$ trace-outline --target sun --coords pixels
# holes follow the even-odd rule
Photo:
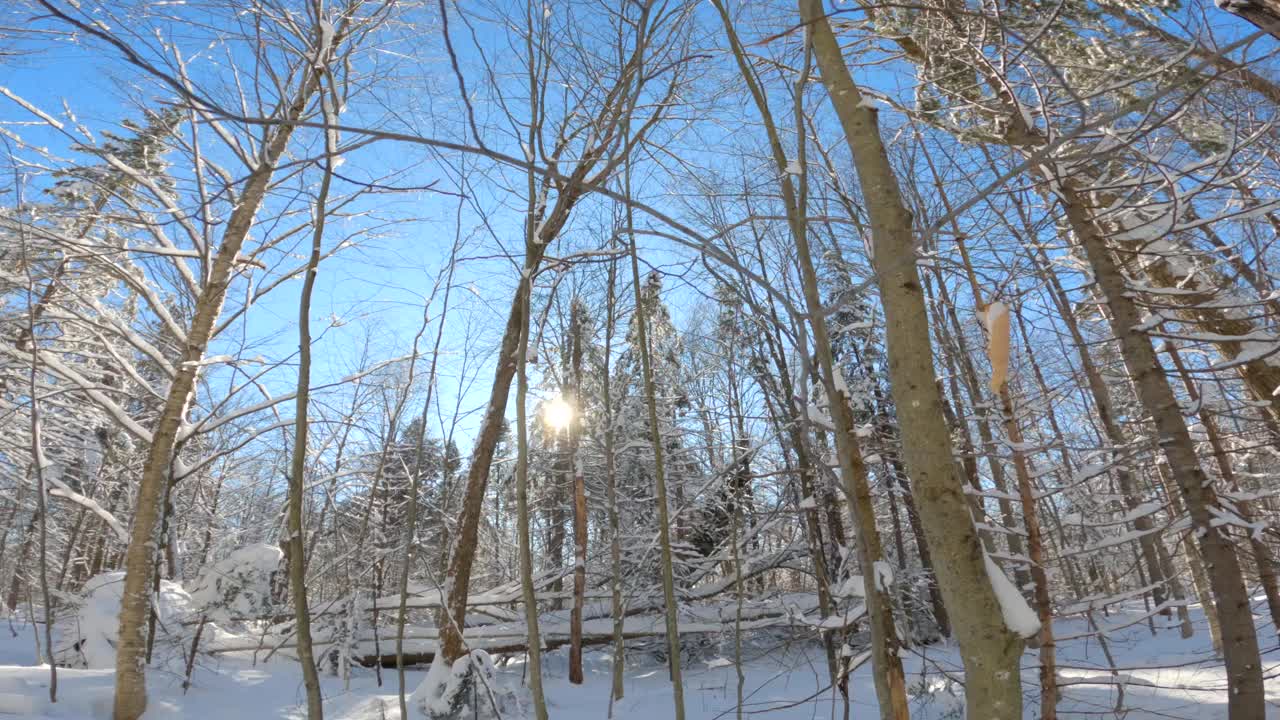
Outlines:
[[[561,397],[557,396],[545,404],[543,408],[544,419],[554,430],[561,430],[567,428],[572,421],[574,416],[573,408]]]

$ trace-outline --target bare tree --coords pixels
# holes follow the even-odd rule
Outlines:
[[[620,66],[601,79],[600,90],[578,98],[566,117],[575,122],[558,123],[558,134],[549,145],[543,135],[548,110],[536,100],[552,66],[550,13],[534,13],[530,5],[522,30],[526,56],[525,69],[531,100],[525,147],[547,164],[558,165],[572,155],[573,163],[565,174],[528,175],[525,248],[520,277],[504,329],[493,383],[467,474],[458,532],[455,537],[447,571],[448,603],[441,616],[441,653],[448,662],[462,656],[464,645],[462,631],[479,526],[491,463],[505,414],[507,399],[516,370],[515,359],[519,337],[519,319],[526,311],[521,298],[529,297],[529,288],[547,250],[567,223],[574,207],[590,187],[603,183],[663,117],[668,107],[660,101],[623,141],[621,125],[641,110],[640,98],[652,91],[651,84],[657,78],[643,73],[653,51],[674,61],[667,84],[658,90],[659,97],[671,99],[682,82],[678,23],[687,10],[681,6],[668,7],[646,2],[636,8],[637,17],[625,21],[619,51],[625,59]]]
[[[921,518],[931,546],[943,553],[937,564],[941,589],[964,653],[967,682],[965,700],[970,717],[1022,717],[1018,664],[1023,642],[1003,623],[999,599],[994,594],[954,464],[949,433],[943,421],[940,394],[935,383],[927,320],[916,263],[912,217],[905,207],[879,131],[875,109],[865,103],[846,66],[843,55],[818,0],[800,0],[801,17],[809,29],[822,78],[850,146],[870,215],[873,252],[886,315],[892,388],[903,429],[907,465],[920,492]]]

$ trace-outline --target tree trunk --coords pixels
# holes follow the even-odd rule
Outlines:
[[[602,402],[604,410],[603,448],[605,463],[607,512],[610,538],[610,594],[613,638],[612,683],[608,713],[612,719],[614,703],[624,697],[624,667],[625,663],[624,622],[622,598],[622,575],[621,526],[618,508],[613,401],[611,395],[611,360],[614,329],[616,318],[616,300],[617,262],[616,257],[609,260],[606,297],[605,342],[603,350],[602,389]]]
[[[1022,702],[1018,668],[1023,642],[1005,626],[999,604],[988,578],[981,546],[976,535],[962,483],[956,473],[950,435],[943,418],[940,393],[936,385],[926,311],[916,264],[911,217],[905,207],[878,128],[875,110],[862,104],[862,95],[852,79],[819,0],[800,0],[801,16],[810,29],[822,78],[849,143],[871,220],[875,265],[885,312],[891,386],[902,431],[905,461],[912,476],[926,536],[937,558],[939,583],[961,647],[966,671],[967,717],[997,720],[1022,718]]]
[[[32,363],[29,376],[30,420],[32,467],[36,479],[37,501],[37,513],[39,517],[38,542],[38,565],[39,585],[44,614],[44,651],[50,674],[49,695],[50,703],[57,703],[58,676],[53,644],[54,609],[51,598],[48,577],[48,491],[45,471],[50,463],[44,454],[38,379],[39,375],[38,353],[33,346],[31,356]],[[30,315],[28,329],[34,334],[34,315]]]
[[[685,714],[681,668],[681,646],[678,631],[678,608],[674,587],[667,490],[665,477],[663,436],[660,428],[648,335],[648,320],[645,310],[635,237],[633,233],[630,237],[630,261],[635,305],[637,338],[641,358],[644,389],[650,428],[650,436],[654,458],[654,472],[662,582],[665,607],[670,677],[673,691],[675,720],[684,720]],[[628,205],[628,226],[631,226],[630,209]],[[628,170],[628,196],[630,182]]]
[[[284,122],[274,129],[257,166],[249,175],[239,201],[228,220],[221,244],[210,266],[207,281],[198,298],[179,362],[174,363],[176,371],[154,431],[139,483],[130,540],[125,557],[125,576],[121,605],[113,716],[115,720],[139,720],[147,705],[143,659],[146,643],[144,631],[150,609],[150,582],[154,558],[152,543],[164,488],[177,437],[185,417],[199,369],[231,281],[233,263],[250,230],[255,213],[261,205],[276,165],[284,152],[295,126]],[[302,117],[318,84],[318,73],[308,72],[285,114],[287,121]]]
[[[573,413],[571,420],[569,439],[569,461],[573,478],[573,524],[574,546],[573,601],[571,613],[571,642],[569,664],[569,679],[572,684],[582,684],[584,679],[582,664],[582,620],[585,601],[588,531],[585,480],[579,452],[583,424],[582,411],[583,403],[581,398],[583,353],[582,338],[586,328],[581,301],[576,297],[572,300],[570,321],[571,347],[571,382],[566,400]]]
[[[294,438],[288,484],[287,530],[288,580],[295,618],[295,631],[298,659],[301,666],[307,701],[308,720],[323,720],[323,702],[312,644],[306,582],[305,535],[303,516],[308,446],[310,382],[312,357],[311,346],[310,313],[313,290],[320,260],[327,212],[326,204],[332,179],[332,158],[336,150],[333,133],[326,133],[324,170],[315,205],[311,247],[298,308],[299,340],[299,360],[295,411]]]
[[[491,392],[468,469],[461,514],[449,559],[445,578],[447,600],[439,615],[441,653],[450,662],[464,655],[463,630],[472,567],[474,562],[479,527],[491,464],[502,427],[509,393],[516,369],[515,362],[519,344],[521,319],[525,314],[532,274],[540,262],[546,244],[539,244],[528,249],[524,270],[519,281],[499,350]]]
[[[1240,492],[1238,484],[1215,420],[1204,404],[1197,388],[1173,343],[1167,341],[1165,348],[1181,378],[1184,387],[1192,404],[1198,408],[1198,417],[1205,432],[1222,479],[1235,492]],[[1246,531],[1253,554],[1259,580],[1264,592],[1273,626],[1280,634],[1280,590],[1277,586],[1275,558],[1259,532],[1250,529]],[[1247,524],[1254,524],[1252,505],[1248,500],[1234,500],[1235,514]]]
[[[520,322],[520,341],[515,359],[517,375],[516,406],[517,427],[516,436],[518,453],[516,469],[517,525],[522,596],[528,640],[527,651],[528,666],[527,679],[531,689],[536,720],[549,720],[543,693],[541,661],[541,643],[538,624],[538,610],[533,579],[533,564],[529,523],[530,513],[528,498],[528,472],[529,460],[526,411],[528,347],[531,297],[526,296],[519,301],[524,310]],[[525,286],[527,294],[531,288],[531,284]]]
[[[787,213],[788,228],[796,248],[796,258],[816,356],[834,430],[839,469],[856,529],[859,561],[866,581],[866,603],[870,622],[875,686],[881,717],[885,720],[904,720],[909,716],[900,653],[901,648],[893,619],[889,584],[884,576],[892,573],[883,556],[870,490],[845,383],[835,363],[808,237],[803,111],[801,100],[808,75],[810,47],[805,48],[804,68],[797,82],[795,111],[799,153],[795,163],[801,169],[798,182],[793,186],[788,162],[766,98],[755,77],[727,10],[720,0],[712,0],[720,16],[742,78],[746,84],[768,132],[770,148]],[[818,56],[825,80],[828,71],[823,61],[824,46],[818,46]],[[815,12],[815,8],[802,1],[800,14]],[[819,1],[815,14],[822,15]],[[828,27],[827,39],[834,43]],[[825,19],[815,25],[825,27]]]
[[[1120,343],[1122,356],[1144,408],[1150,413],[1160,436],[1159,442],[1191,518],[1192,528],[1206,561],[1222,634],[1223,650],[1228,679],[1228,711],[1232,720],[1263,717],[1264,707],[1261,666],[1249,599],[1235,552],[1226,534],[1214,524],[1212,511],[1218,504],[1216,493],[1201,467],[1174,393],[1156,357],[1150,338],[1139,331],[1142,321],[1127,284],[1077,188],[1069,180],[1058,183],[1070,225],[1092,269],[1095,280],[1109,306],[1112,331]]]
[[[1012,449],[1020,499],[1027,536],[1027,546],[1030,562],[1030,575],[1035,586],[1034,596],[1038,619],[1040,623],[1039,640],[1041,697],[1041,720],[1056,720],[1058,695],[1056,673],[1056,644],[1052,629],[1052,609],[1046,570],[1046,560],[1036,504],[1036,498],[1025,452],[1021,449],[1024,441],[1015,415],[1008,385],[1004,383],[999,392],[1000,408],[1008,438]]]

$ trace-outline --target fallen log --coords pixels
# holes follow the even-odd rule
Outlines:
[[[734,612],[718,613],[718,618],[681,619],[678,630],[681,635],[706,634],[732,632],[736,626],[745,631],[790,625],[816,631],[843,630],[857,625],[866,615],[865,606],[858,605],[841,614],[822,619],[812,614],[813,608],[801,609],[798,605],[784,606],[780,604],[770,608],[746,608],[739,623]],[[524,628],[470,628],[463,639],[470,649],[482,649],[492,654],[521,653],[528,651]],[[417,665],[431,662],[435,654],[436,630],[424,628],[405,633],[405,665]],[[665,619],[659,616],[627,618],[622,634],[624,641],[660,637],[666,634]],[[613,640],[612,620],[602,619],[584,624],[582,639],[584,646],[606,644]],[[570,643],[570,630],[568,625],[553,624],[541,626],[542,649],[550,650]],[[366,653],[353,659],[367,668],[380,663],[383,667],[396,667],[395,653]]]
[[[368,654],[353,659],[363,667],[373,667],[378,663],[384,668],[397,668],[397,657],[394,653],[377,655]],[[434,660],[435,650],[423,650],[404,653],[404,665],[408,667],[429,665]],[[492,655],[523,653],[527,651],[527,644],[523,642],[517,642],[507,645],[486,646],[482,648]],[[592,646],[611,643],[613,639],[612,635],[600,636],[583,637],[582,646]],[[569,644],[570,640],[566,637],[551,639],[544,638],[542,645],[544,650],[552,650]],[[624,641],[657,636],[655,634],[642,632],[627,633],[623,632]]]

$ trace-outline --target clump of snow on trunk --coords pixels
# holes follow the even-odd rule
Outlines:
[[[849,575],[839,587],[833,587],[833,595],[840,598],[849,598],[854,597],[865,598],[867,594],[864,581],[863,576],[859,575]]]
[[[501,720],[506,717],[520,716],[518,701],[514,692],[499,683],[496,669],[490,656],[482,650],[472,650],[469,654],[462,656],[450,666],[441,654],[436,654],[426,676],[410,697],[410,705],[421,710],[425,717],[435,720],[457,720],[463,718],[478,720]]]
[[[988,556],[984,554],[985,566],[994,592],[999,602],[1005,624],[1013,632],[1024,638],[1030,638],[1038,633],[1041,626],[1037,615],[1030,607],[1015,585],[995,562]]]
[[[873,565],[875,573],[875,579],[876,589],[880,592],[885,593],[889,592],[894,580],[894,574],[892,568],[889,563],[883,560],[876,560]]]

